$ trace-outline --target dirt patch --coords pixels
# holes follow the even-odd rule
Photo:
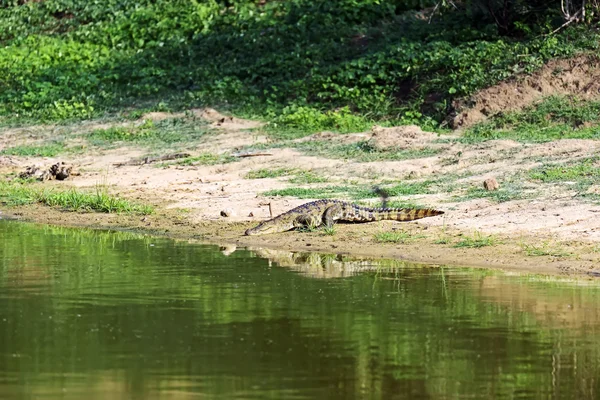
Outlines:
[[[571,59],[555,60],[548,63],[541,69],[531,75],[520,76],[480,91],[467,99],[462,99],[453,104],[457,114],[451,121],[452,128],[467,128],[499,112],[514,111],[520,110],[534,103],[544,97],[552,95],[573,95],[583,99],[600,99],[600,59],[594,55],[582,55]]]
[[[382,151],[395,148],[400,149],[420,149],[431,146],[433,141],[437,136],[435,133],[425,132],[418,126],[411,125],[407,126],[403,126],[387,128],[376,126],[372,127],[372,134],[368,142],[376,149]]]

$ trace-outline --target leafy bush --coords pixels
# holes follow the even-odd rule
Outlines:
[[[464,9],[447,11],[430,24],[411,9],[429,6],[434,2],[413,0],[344,0],[333,2],[302,0],[256,2],[248,0],[217,1],[113,0],[88,2],[80,0],[48,0],[41,2],[20,2],[5,0],[0,3],[0,114],[8,121],[28,119],[54,121],[89,118],[127,106],[166,109],[208,105],[223,105],[239,111],[265,115],[280,125],[309,129],[359,130],[376,119],[434,125],[445,117],[453,99],[518,73],[531,71],[552,57],[565,56],[582,49],[597,49],[598,34],[580,27],[550,38],[536,35],[517,41],[500,36],[491,19],[476,18]]]

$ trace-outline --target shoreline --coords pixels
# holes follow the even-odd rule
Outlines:
[[[261,249],[288,252],[312,252],[373,259],[391,259],[413,263],[475,268],[497,269],[514,272],[548,275],[575,276],[592,278],[597,275],[594,267],[600,260],[600,255],[594,251],[594,243],[584,242],[554,243],[558,246],[567,245],[571,253],[562,257],[550,256],[529,256],[524,253],[526,247],[549,238],[496,236],[497,244],[476,248],[464,247],[458,248],[450,244],[435,244],[436,238],[443,234],[454,237],[464,236],[460,231],[444,232],[437,226],[424,226],[416,222],[401,223],[390,221],[381,221],[363,224],[337,224],[335,236],[326,235],[321,232],[301,232],[293,231],[275,234],[255,236],[243,236],[244,230],[256,224],[252,222],[208,221],[200,223],[188,221],[182,218],[176,210],[158,209],[154,214],[143,217],[138,215],[87,213],[64,211],[38,204],[4,208],[0,214],[3,219],[78,228],[131,231],[149,235],[221,246],[231,252],[238,248]],[[417,238],[403,244],[378,243],[374,240],[372,232],[397,227],[412,230]]]

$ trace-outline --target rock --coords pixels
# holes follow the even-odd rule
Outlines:
[[[487,178],[483,183],[484,189],[488,191],[493,191],[498,190],[500,186],[495,178]]]
[[[251,211],[248,215],[248,217],[254,217],[253,211],[252,213]]]
[[[222,210],[220,213],[221,216],[226,217],[231,217],[235,216],[235,213],[233,209],[229,208]]]

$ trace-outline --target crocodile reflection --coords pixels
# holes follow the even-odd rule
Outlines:
[[[399,260],[387,259],[376,260],[340,254],[327,254],[311,252],[297,252],[251,247],[247,247],[246,250],[250,251],[253,256],[263,258],[268,260],[270,266],[275,265],[281,267],[285,267],[310,277],[317,278],[340,278],[353,276],[362,272],[379,270],[385,268],[386,272],[390,272],[406,267],[408,263]],[[224,255],[228,255],[232,253],[231,247],[226,247],[221,249]],[[411,267],[415,264],[410,263]]]

